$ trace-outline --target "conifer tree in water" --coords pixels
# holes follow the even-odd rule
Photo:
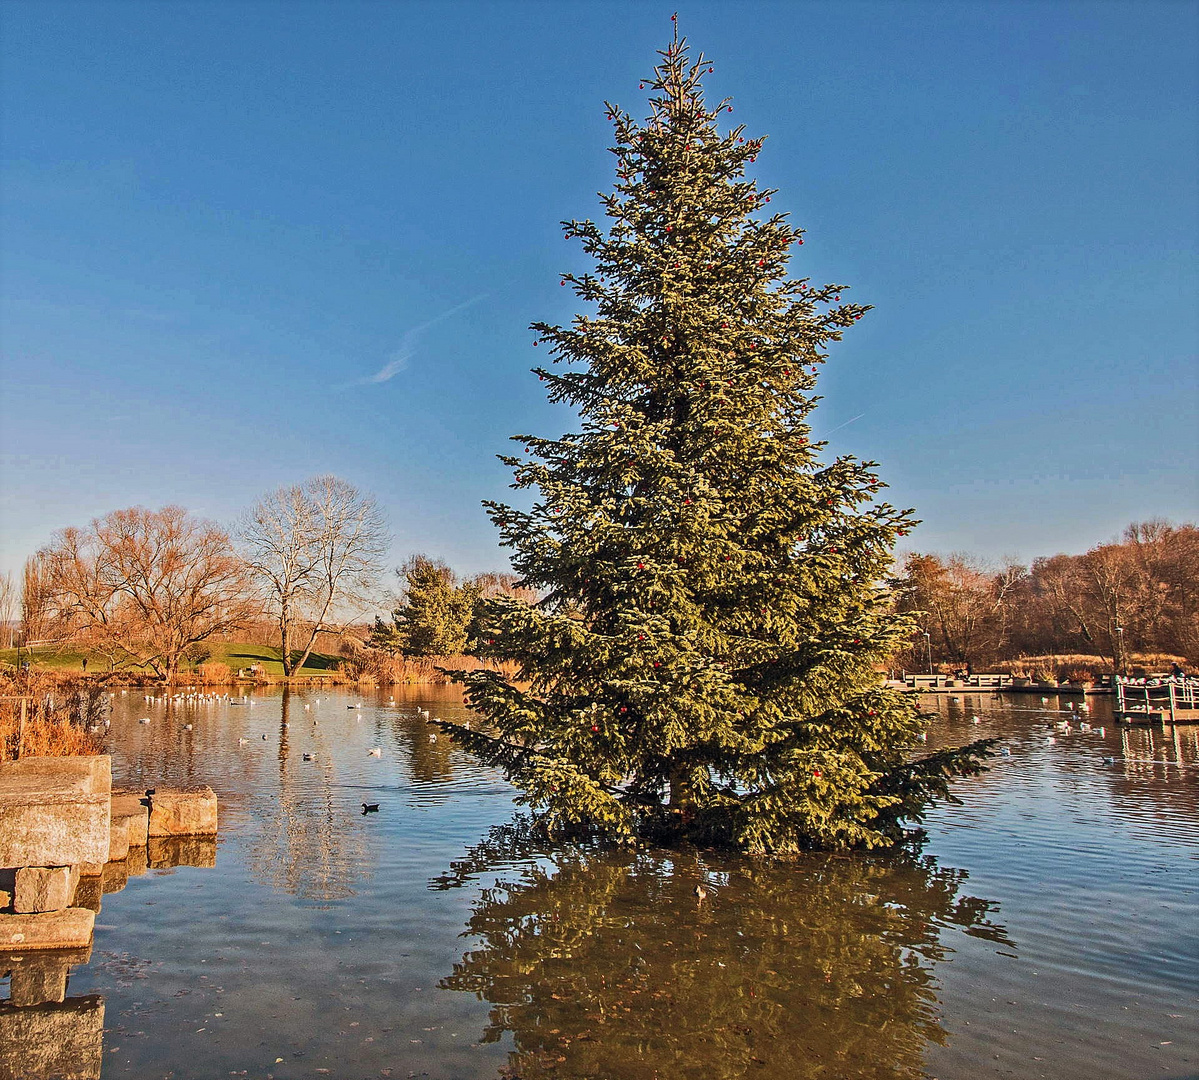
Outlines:
[[[471,706],[486,719],[479,729],[443,724],[461,743],[508,774],[549,832],[592,830],[620,840],[686,838],[762,851],[887,843],[935,797],[948,798],[951,777],[979,772],[987,743],[921,756],[916,750],[923,721],[913,698],[881,686],[878,669],[912,634],[909,618],[893,613],[887,582],[894,540],[914,525],[912,514],[880,501],[875,464],[844,456],[824,463],[808,423],[825,348],[869,309],[841,301],[845,288],[786,276],[804,233],[768,207],[773,193],[746,177],[763,141],[718,126],[730,104],[705,105],[700,84],[710,62],[692,59],[677,31],[650,80],[650,116],[642,123],[612,104],[617,183],[603,199],[607,228],[586,220],[564,223],[566,238],[580,242],[596,271],[562,278],[592,310],[565,327],[536,323],[532,330],[559,370],[536,369],[551,399],[577,408],[582,430],[556,439],[517,436],[529,457],[503,459],[515,469],[515,487],[538,493],[531,511],[486,503],[519,572],[544,598],[534,607],[501,596],[476,611],[476,652],[519,669],[513,678],[494,671],[458,672]]]

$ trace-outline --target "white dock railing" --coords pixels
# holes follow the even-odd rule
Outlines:
[[[1192,713],[1199,709],[1199,678],[1184,676],[1134,679],[1118,676],[1114,679],[1117,698],[1115,712],[1118,718],[1121,714],[1150,716],[1160,714],[1174,722],[1179,712]]]

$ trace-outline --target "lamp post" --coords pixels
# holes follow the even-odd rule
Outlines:
[[[922,631],[926,644],[926,651],[928,666],[928,673],[931,677],[933,674],[933,668],[931,654],[931,641],[929,632],[925,631]]]
[[[1119,675],[1127,675],[1123,638],[1124,628],[1119,625],[1114,627],[1117,637],[1117,645],[1118,657],[1116,663]]]

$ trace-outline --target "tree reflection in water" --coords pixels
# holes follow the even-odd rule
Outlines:
[[[951,950],[940,938],[949,925],[1010,946],[1001,927],[990,921],[991,903],[958,894],[966,874],[915,856],[816,855],[778,862],[707,853],[643,852],[579,849],[539,853],[518,823],[498,829],[433,884],[434,888],[462,887],[497,873],[510,877],[482,889],[466,932],[479,940],[440,985],[474,994],[493,1005],[483,1041],[495,1041],[512,1031],[515,1047],[503,1075],[528,1080],[551,1077],[620,1080],[767,1077],[920,1077],[925,1045],[943,1042],[933,966]]]
[[[355,886],[371,865],[366,837],[354,817],[346,813],[336,795],[337,777],[331,749],[316,737],[317,761],[304,766],[301,755],[292,749],[289,734],[293,710],[290,691],[285,687],[280,700],[280,732],[277,767],[278,786],[260,816],[261,832],[251,845],[248,860],[256,880],[307,900],[326,903],[355,895]]]

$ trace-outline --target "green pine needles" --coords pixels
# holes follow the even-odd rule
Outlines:
[[[538,323],[532,327],[559,370],[536,369],[553,401],[570,403],[582,418],[581,430],[553,440],[518,435],[528,458],[503,458],[515,470],[515,487],[538,495],[531,511],[486,503],[519,574],[544,597],[535,607],[502,597],[482,602],[476,618],[476,652],[517,672],[455,672],[484,723],[479,728],[442,723],[460,743],[506,772],[552,834],[586,829],[623,841],[688,839],[764,852],[888,843],[935,798],[948,798],[950,778],[980,772],[988,743],[922,756],[915,752],[924,723],[912,698],[883,687],[877,670],[911,635],[913,623],[893,611],[887,578],[893,542],[915,524],[911,514],[880,501],[875,464],[844,456],[824,464],[807,424],[824,350],[869,309],[840,300],[845,287],[786,277],[804,233],[768,207],[772,193],[746,177],[763,141],[717,127],[729,104],[705,105],[700,84],[710,62],[692,59],[677,33],[651,78],[650,116],[642,123],[611,104],[617,184],[603,199],[608,228],[586,221],[563,223],[594,263],[595,272],[563,278],[592,310],[565,327]]]

